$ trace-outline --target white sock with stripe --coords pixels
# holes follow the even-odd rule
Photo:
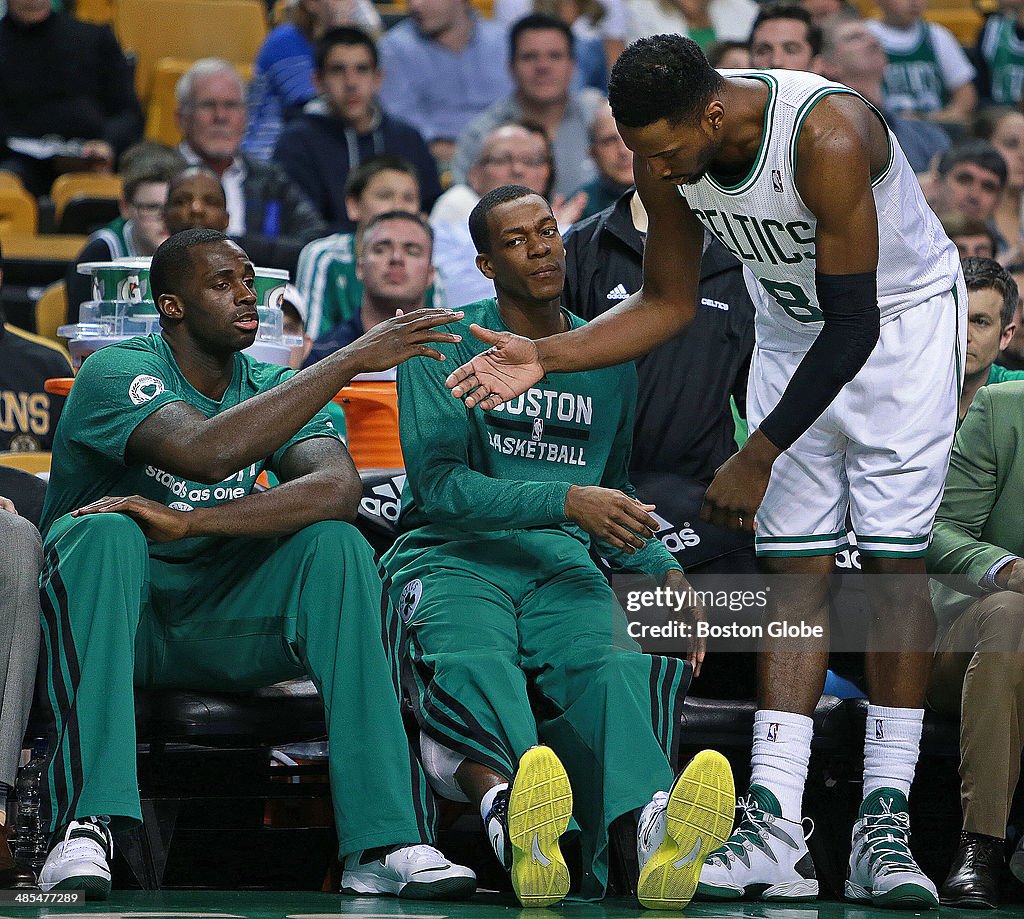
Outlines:
[[[770,710],[758,710],[754,717],[751,784],[761,786],[772,792],[780,803],[783,818],[800,822],[802,814],[802,798],[808,770],[813,724],[812,718],[795,713]]]
[[[863,797],[867,798],[871,793],[882,787],[899,789],[908,798],[914,776],[920,748],[924,713],[923,709],[892,708],[868,704],[865,736]]]

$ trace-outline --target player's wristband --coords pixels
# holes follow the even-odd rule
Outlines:
[[[780,450],[786,450],[808,429],[834,400],[843,386],[853,378],[868,359],[878,340],[880,327],[880,317],[877,302],[877,272],[844,275],[827,275],[816,272],[816,289],[819,306],[824,318],[823,328],[801,361],[776,407],[758,427],[763,435]]]

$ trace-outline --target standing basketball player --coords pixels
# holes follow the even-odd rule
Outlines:
[[[803,72],[715,72],[693,41],[677,36],[656,36],[631,44],[614,67],[609,96],[621,135],[635,155],[636,181],[650,216],[643,289],[587,326],[536,342],[479,329],[479,337],[495,346],[452,374],[447,383],[469,406],[496,407],[551,371],[577,371],[633,359],[676,334],[694,317],[703,228],[712,231],[748,267],[758,312],[748,415],[755,432],[742,450],[723,465],[707,493],[704,515],[718,525],[754,529],[759,557],[768,573],[802,575],[776,587],[769,617],[828,627],[827,588],[836,553],[847,545],[846,514],[851,515],[865,570],[870,577],[876,611],[866,657],[870,697],[865,745],[864,796],[854,830],[846,895],[879,906],[935,907],[937,891],[910,854],[907,800],[918,756],[934,622],[923,561],[954,435],[965,338],[966,299],[956,251],[927,205],[903,153],[879,113],[850,89]],[[698,895],[715,898],[806,899],[817,895],[818,887],[802,826],[801,806],[812,737],[812,714],[823,687],[828,641],[786,645],[777,637],[762,642],[750,792],[733,836],[704,863]]]

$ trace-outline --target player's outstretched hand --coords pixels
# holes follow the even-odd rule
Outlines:
[[[780,452],[757,430],[740,451],[732,456],[720,467],[706,493],[700,516],[715,525],[726,528],[753,531],[756,511],[760,506],[768,486],[772,465]]]
[[[703,661],[706,655],[707,637],[698,633],[697,622],[707,622],[707,616],[705,608],[683,573],[676,568],[666,575],[664,586],[679,596],[685,597],[687,601],[680,610],[679,619],[690,627],[691,636],[687,658],[692,665],[694,679],[700,675]]]
[[[74,517],[106,513],[121,513],[129,517],[138,524],[147,538],[155,542],[168,542],[188,537],[190,533],[190,512],[174,510],[162,504],[138,495],[130,496],[107,496],[70,513]]]
[[[565,516],[577,524],[591,535],[615,548],[632,554],[644,548],[647,540],[653,537],[659,525],[649,513],[656,506],[643,504],[621,491],[597,486],[573,486],[569,488],[565,503]]]
[[[468,408],[478,405],[485,410],[490,410],[523,393],[544,376],[535,341],[509,332],[495,332],[473,323],[469,330],[477,339],[493,346],[453,371],[445,380],[454,397],[463,399]]]
[[[441,342],[454,343],[461,341],[461,336],[436,328],[464,318],[464,312],[444,309],[424,309],[406,313],[399,312],[396,316],[374,326],[362,336],[341,350],[357,363],[358,372],[374,372],[388,370],[414,357],[427,357],[442,361],[446,357],[435,348],[431,347],[431,343]]]

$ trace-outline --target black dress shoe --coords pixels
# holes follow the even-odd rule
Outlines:
[[[1004,840],[980,834],[962,832],[959,848],[953,860],[950,871],[940,891],[940,900],[943,905],[972,909],[997,909],[999,898],[999,879],[1004,859]]]

